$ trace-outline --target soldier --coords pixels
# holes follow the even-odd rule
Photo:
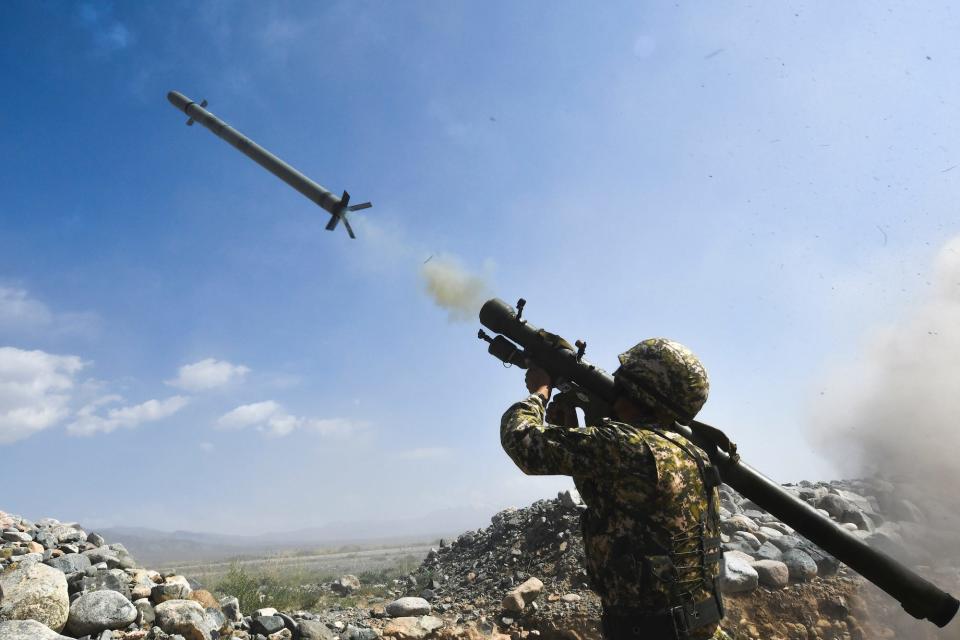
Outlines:
[[[671,429],[674,423],[691,421],[706,401],[709,384],[703,364],[689,349],[676,342],[659,338],[645,340],[619,356],[620,366],[613,374],[619,394],[613,405],[614,417],[593,425],[578,427],[575,413],[551,403],[549,416],[562,424],[544,423],[552,388],[548,373],[534,366],[528,368],[526,383],[530,396],[509,408],[501,420],[502,447],[527,475],[571,475],[587,507],[581,518],[590,584],[603,601],[603,635],[608,640],[636,640],[729,638],[718,626],[724,612],[717,582],[721,557],[717,490],[719,477],[702,450]]]

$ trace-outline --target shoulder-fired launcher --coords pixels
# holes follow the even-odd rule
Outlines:
[[[919,619],[926,619],[943,628],[957,613],[960,602],[893,558],[871,547],[741,460],[733,443],[718,429],[698,421],[692,421],[689,425],[676,424],[674,429],[704,449],[717,468],[724,482],[793,528],[802,535],[853,569],[897,600],[909,614]],[[565,340],[530,324],[521,317],[525,300],[519,300],[516,310],[499,299],[491,299],[484,304],[480,312],[480,323],[498,335],[491,337],[481,330],[477,336],[489,343],[488,351],[502,362],[524,368],[533,363],[547,371],[561,391],[574,394],[589,421],[608,415],[617,394],[612,375],[584,360],[585,343],[577,341],[577,351]]]

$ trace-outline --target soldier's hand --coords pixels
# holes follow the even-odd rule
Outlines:
[[[527,370],[525,377],[525,381],[527,389],[531,394],[539,393],[549,399],[551,393],[552,383],[550,376],[546,371],[532,364]]]
[[[547,408],[545,418],[547,423],[560,426],[569,427],[579,427],[579,420],[575,406],[566,398],[564,393],[560,393],[554,397]]]

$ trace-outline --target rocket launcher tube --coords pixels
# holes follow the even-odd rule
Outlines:
[[[960,607],[960,602],[896,560],[868,545],[741,460],[735,449],[723,433],[704,423],[692,420],[689,426],[676,424],[674,429],[697,444],[707,453],[727,484],[775,516],[827,552],[846,564],[901,603],[902,607],[915,618],[929,620],[941,628],[949,623]],[[480,310],[480,323],[516,343],[528,359],[547,371],[554,380],[563,380],[611,405],[617,396],[614,380],[610,374],[578,357],[573,351],[558,345],[549,334],[516,317],[514,309],[499,299],[490,299]]]

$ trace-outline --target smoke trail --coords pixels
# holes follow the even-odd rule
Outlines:
[[[363,251],[360,255],[364,267],[378,274],[393,274],[413,268],[417,269],[423,290],[436,305],[447,311],[449,321],[475,321],[483,303],[491,297],[490,276],[493,270],[493,262],[486,260],[479,273],[468,270],[456,254],[449,252],[439,252],[431,254],[423,242],[409,237],[403,227],[387,222],[358,217],[353,224],[364,238]]]
[[[430,258],[421,268],[421,275],[428,293],[437,305],[448,311],[449,319],[453,321],[462,321],[475,319],[484,301],[490,297],[489,293],[490,289],[485,275],[478,275],[467,271],[455,257],[447,255]]]

